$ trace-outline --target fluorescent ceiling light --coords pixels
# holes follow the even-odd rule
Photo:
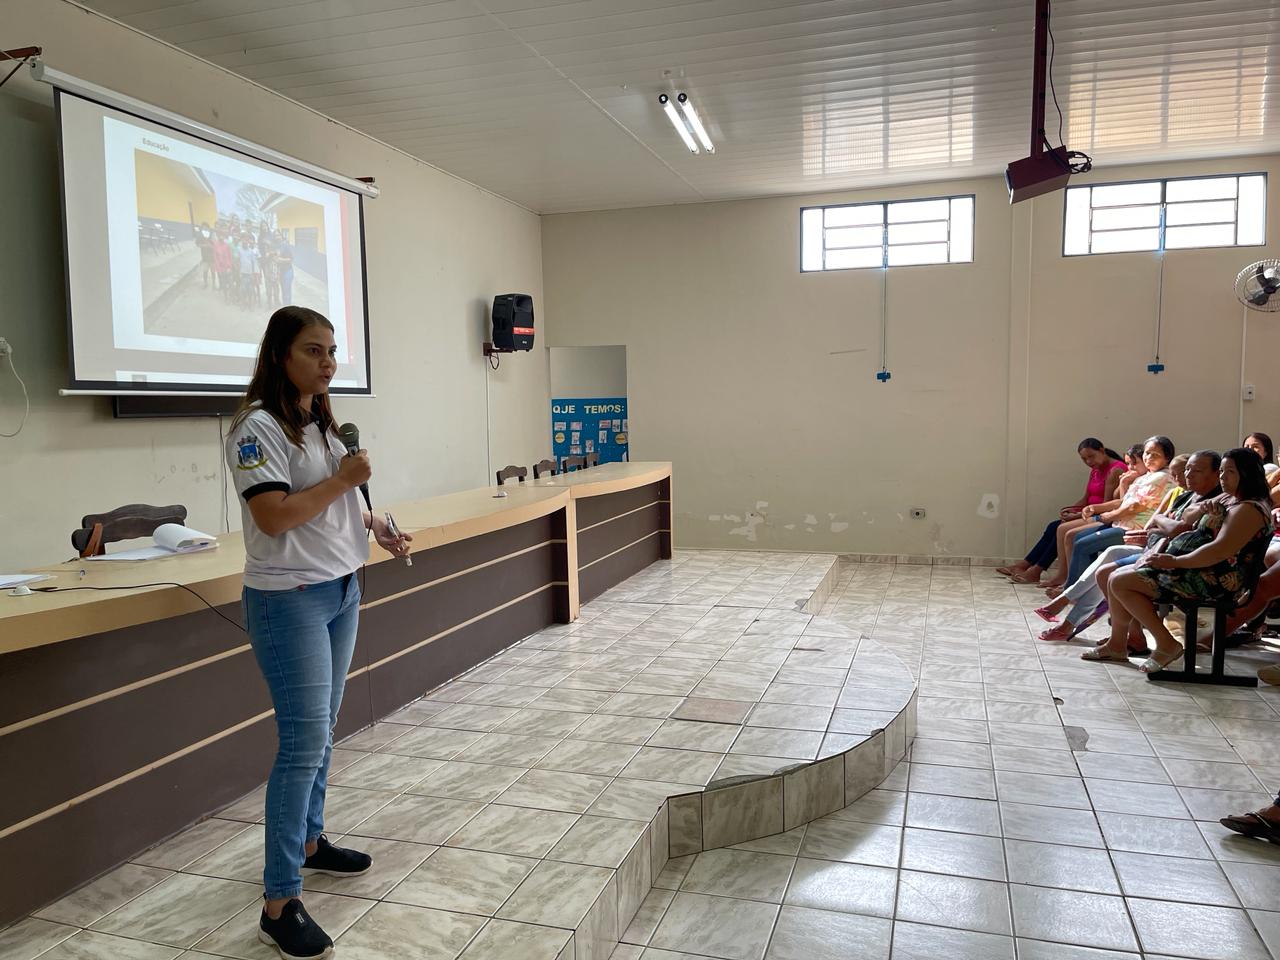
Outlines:
[[[698,147],[685,124],[681,119],[669,97],[665,94],[660,94],[659,100],[666,114],[690,152],[694,154],[700,153]]]
[[[685,93],[678,94],[678,100],[685,117],[702,146],[708,154],[715,153],[715,148],[698,114]]]

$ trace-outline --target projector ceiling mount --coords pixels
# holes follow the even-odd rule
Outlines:
[[[1052,73],[1054,44],[1050,20],[1050,0],[1035,0],[1035,18],[1031,122],[1029,155],[1008,165],[1005,177],[1012,204],[1064,188],[1072,173],[1085,173],[1092,167],[1092,159],[1082,152],[1068,150],[1062,142],[1063,116],[1054,91]],[[1059,145],[1055,148],[1049,140],[1045,129],[1046,93],[1052,94],[1059,119]]]
[[[17,65],[0,79],[0,86],[4,85],[23,65],[40,57],[43,51],[39,45],[8,50],[0,50],[0,62],[7,61],[18,61]]]

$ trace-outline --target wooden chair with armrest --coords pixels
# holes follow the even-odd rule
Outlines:
[[[81,527],[72,533],[71,541],[81,558],[106,554],[106,544],[122,540],[151,536],[159,526],[168,523],[186,524],[187,510],[183,505],[156,506],[145,504],[128,504],[104,513],[86,515],[82,518]]]

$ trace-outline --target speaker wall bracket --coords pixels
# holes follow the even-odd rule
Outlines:
[[[496,347],[490,340],[483,343],[483,355],[486,357],[503,354],[511,354],[517,352],[513,349]]]

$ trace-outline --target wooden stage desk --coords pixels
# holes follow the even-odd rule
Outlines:
[[[51,901],[264,783],[276,748],[270,698],[244,634],[179,586],[157,586],[135,590],[83,591],[0,598],[0,862],[23,866],[0,872],[0,926]],[[622,463],[525,483],[508,481],[503,499],[490,487],[388,506],[402,529],[414,536],[412,568],[373,545],[365,576],[359,634],[336,734],[339,739],[370,724],[551,622],[574,620],[580,605],[671,552],[671,471],[669,463]],[[184,584],[239,624],[243,543],[239,534],[223,535],[216,551],[150,561],[69,563],[39,571],[55,575],[40,585],[95,587],[167,582]]]

